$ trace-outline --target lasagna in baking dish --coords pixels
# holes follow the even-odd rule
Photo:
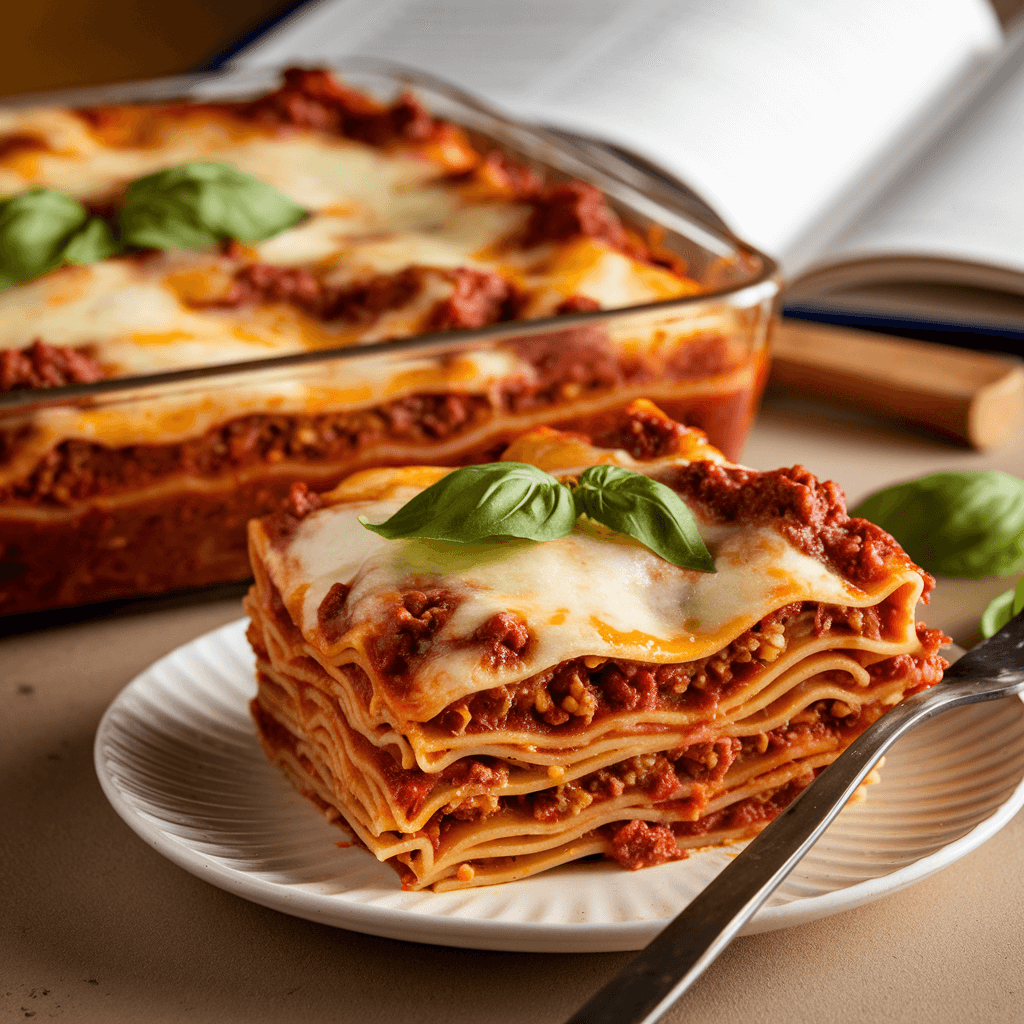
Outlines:
[[[915,622],[917,607],[933,582],[881,528],[847,515],[840,490],[799,468],[760,473],[727,462],[698,432],[684,428],[647,403],[638,403],[600,438],[542,428],[512,443],[505,457],[572,483],[592,465],[622,467],[668,486],[687,506],[712,557],[714,572],[679,567],[638,541],[582,516],[565,536],[543,542],[503,537],[465,544],[421,538],[387,540],[363,526],[385,520],[449,471],[427,467],[364,470],[321,497],[296,487],[289,510],[250,524],[255,583],[247,601],[259,677],[253,713],[265,752],[320,809],[397,870],[405,888],[444,890],[516,879],[577,859],[603,855],[632,870],[686,857],[688,849],[752,837],[868,726],[905,695],[937,683],[946,664],[938,652],[946,637]]]
[[[656,230],[628,226],[592,184],[553,175],[430,113],[410,93],[384,103],[341,83],[327,72],[294,70],[278,90],[251,100],[106,106],[83,110],[26,108],[0,111],[0,391],[9,393],[311,353],[354,349],[418,336],[567,317],[566,326],[468,345],[431,348],[305,364],[268,378],[253,374],[48,403],[0,405],[0,614],[246,577],[244,522],[274,509],[297,479],[325,489],[362,466],[427,462],[451,464],[489,457],[510,437],[540,423],[590,423],[648,392],[674,413],[704,426],[728,448],[741,443],[763,380],[765,334],[772,296],[751,309],[666,307],[706,291]],[[599,313],[626,308],[643,311],[611,321]]]

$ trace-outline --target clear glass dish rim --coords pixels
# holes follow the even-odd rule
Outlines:
[[[288,354],[252,360],[195,367],[48,388],[22,389],[0,394],[0,413],[88,403],[90,398],[137,400],[175,385],[201,381],[237,386],[239,377],[268,377],[289,369],[349,359],[383,356],[423,357],[451,354],[493,343],[552,333],[643,313],[680,313],[723,302],[745,309],[777,296],[782,288],[778,264],[772,258],[714,224],[696,219],[687,201],[672,209],[672,193],[682,194],[667,181],[610,155],[606,162],[541,127],[523,123],[456,86],[421,71],[376,58],[346,57],[317,64],[343,73],[372,74],[388,78],[397,86],[423,87],[496,122],[498,126],[539,146],[553,150],[569,163],[579,165],[590,179],[607,180],[659,208],[672,219],[689,221],[697,233],[705,232],[732,249],[735,257],[754,262],[759,269],[747,280],[689,296],[624,307],[529,320],[509,321],[478,329],[427,333],[399,339]],[[208,97],[194,94],[200,87],[265,88],[279,80],[286,66],[237,69],[228,69],[82,88],[20,95],[0,100],[0,110],[39,106],[85,106],[110,103],[144,103],[177,98],[201,102]],[[629,210],[630,201],[618,200]]]

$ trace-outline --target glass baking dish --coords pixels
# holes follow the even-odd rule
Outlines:
[[[250,517],[279,509],[296,480],[324,490],[355,469],[403,463],[451,464],[494,459],[513,435],[543,423],[598,432],[613,413],[637,398],[649,398],[675,418],[699,426],[729,457],[737,458],[756,410],[767,372],[768,343],[780,281],[773,261],[700,218],[681,190],[623,159],[503,116],[461,91],[419,73],[375,61],[348,58],[331,66],[347,82],[383,100],[412,87],[431,113],[464,127],[474,143],[498,149],[540,171],[548,182],[579,178],[600,187],[623,222],[642,232],[655,225],[664,231],[662,245],[686,261],[688,274],[702,284],[702,294],[626,308],[577,313],[221,365],[0,394],[0,615],[199,587],[248,577],[244,526]],[[279,70],[247,70],[21,98],[15,105],[83,107],[103,104],[233,100],[260,95],[278,84]],[[62,487],[60,474],[85,457],[103,462],[107,471]],[[42,474],[50,480],[44,496],[27,484]]]

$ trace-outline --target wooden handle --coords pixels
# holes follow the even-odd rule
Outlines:
[[[1024,366],[1017,358],[790,319],[782,319],[774,336],[770,383],[813,397],[888,415],[928,427],[982,450],[1000,444],[1014,434],[1024,418]]]

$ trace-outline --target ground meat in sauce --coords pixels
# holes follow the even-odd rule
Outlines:
[[[197,307],[234,308],[268,302],[281,302],[294,306],[311,317],[326,322],[340,321],[352,324],[369,324],[389,310],[404,307],[422,291],[427,274],[435,273],[443,276],[450,272],[432,271],[425,267],[411,266],[392,274],[376,274],[342,285],[327,282],[306,269],[265,264],[249,264],[236,271],[229,288],[224,294],[208,300],[192,302]]]
[[[523,411],[539,404],[580,397],[588,390],[609,389],[628,384],[634,386],[654,381],[656,374],[652,365],[640,358],[627,356],[615,350],[602,329],[584,327],[526,338],[514,343],[515,352],[532,369],[533,381],[530,387],[512,390],[509,394],[508,407],[515,412]]]
[[[685,767],[686,773],[695,781],[717,783],[723,779],[730,766],[740,754],[743,748],[743,742],[737,738],[721,737],[713,741],[692,745],[681,751],[677,763],[677,767]]]
[[[697,379],[727,373],[737,365],[737,360],[731,351],[729,341],[724,335],[706,335],[693,341],[677,350],[670,362],[672,373],[682,379]]]
[[[525,164],[497,150],[492,150],[487,152],[476,166],[468,171],[461,172],[451,177],[454,183],[475,181],[500,194],[509,195],[518,198],[527,198],[541,191],[543,187],[543,179],[538,173]]]
[[[518,295],[514,287],[500,275],[492,271],[459,268],[451,272],[454,279],[454,291],[451,297],[438,303],[427,317],[425,329],[431,331],[481,328],[497,322],[514,319],[517,315]]]
[[[274,547],[283,550],[295,536],[301,521],[306,515],[322,506],[322,499],[318,493],[309,489],[308,485],[303,482],[295,482],[291,486],[287,495],[282,502],[280,511],[265,516],[262,521],[264,532]]]
[[[227,292],[215,298],[192,303],[198,307],[233,308],[267,302],[282,302],[292,305],[311,317],[322,321],[368,325],[388,311],[405,307],[422,291],[428,278],[450,282],[453,290],[451,297],[438,301],[423,319],[420,330],[429,332],[479,328],[516,318],[527,296],[495,271],[465,268],[446,270],[412,265],[392,274],[381,273],[343,285],[331,284],[305,269],[262,264],[249,264],[237,270]]]
[[[317,616],[318,625],[323,636],[328,643],[336,643],[344,633],[347,624],[343,614],[350,588],[347,584],[336,582],[332,586],[318,607]]]
[[[384,146],[397,142],[424,142],[440,136],[452,127],[431,117],[416,97],[405,92],[391,106],[380,103],[367,94],[344,85],[328,71],[291,68],[284,73],[284,84],[273,92],[247,104],[224,105],[240,117],[262,124],[288,126],[324,131],[378,146]]]
[[[842,490],[832,481],[819,482],[803,466],[764,472],[700,461],[659,472],[656,477],[696,504],[704,516],[716,522],[740,523],[777,522],[781,532],[797,549],[824,562],[858,585],[875,583],[891,571],[894,563],[912,564],[894,539],[880,528],[863,519],[848,517]],[[934,585],[934,579],[923,571],[926,595]]]
[[[680,839],[698,838],[717,831],[729,832],[767,823],[777,817],[814,779],[823,769],[808,768],[797,778],[774,792],[752,796],[691,822],[685,821],[673,822],[671,827],[674,835]]]
[[[26,133],[10,133],[0,137],[0,160],[5,160],[17,155],[32,152],[52,152],[51,143],[46,139],[37,135]]]
[[[87,440],[68,440],[47,453],[28,476],[0,490],[0,500],[39,504],[62,505],[101,495],[141,488],[168,476],[216,477],[230,471],[288,461],[317,464],[353,459],[385,440],[424,444],[452,437],[465,430],[482,427],[497,413],[518,413],[565,400],[567,389],[575,395],[643,380],[649,371],[613,354],[604,336],[586,327],[514,343],[517,355],[531,366],[532,380],[509,381],[498,393],[488,396],[451,393],[413,395],[376,408],[314,416],[257,414],[239,418],[188,441],[166,445],[136,445],[113,449]],[[691,429],[636,409],[627,416],[615,418],[625,424],[599,437],[599,442],[627,448],[639,458],[664,454]],[[0,464],[16,457],[22,435],[18,431],[0,431]],[[476,453],[475,460],[500,454],[502,443],[494,454]]]
[[[914,682],[905,688],[904,694],[909,695],[934,685],[940,681],[948,662],[935,656],[923,660],[914,656],[904,654],[878,663],[869,669],[873,683],[881,683],[900,678],[910,678]],[[929,631],[937,634],[941,631]],[[949,638],[943,637],[947,642]]]
[[[561,242],[580,236],[591,237],[615,249],[623,250],[628,247],[625,231],[608,206],[600,190],[586,182],[574,180],[551,186],[532,198],[533,208],[520,240],[525,249],[550,241]]]
[[[310,513],[322,507],[323,503],[321,496],[316,492],[311,490],[305,482],[295,482],[291,487],[285,503],[286,510],[296,517],[301,519]]]
[[[526,623],[519,617],[507,612],[499,612],[483,623],[476,631],[473,638],[485,646],[486,652],[483,661],[493,669],[521,663],[523,655],[531,638],[530,631]]]
[[[597,300],[585,295],[578,294],[568,297],[557,305],[554,312],[558,315],[587,312],[592,312],[600,309],[601,305]]]
[[[387,678],[389,688],[401,692],[409,683],[408,677],[413,666],[429,648],[430,642],[448,620],[458,605],[459,599],[453,592],[438,586],[427,586],[422,591],[416,590],[395,596],[389,608],[386,623],[382,614],[378,631],[366,638],[366,652],[373,668],[380,675]]]
[[[675,769],[683,770],[682,753],[673,751],[672,756],[660,753],[638,755],[588,774],[580,779],[511,799],[538,820],[550,823],[576,815],[595,802],[620,797],[627,789],[644,792],[651,801],[659,803],[670,800],[678,794],[683,785]],[[724,747],[731,751],[733,741],[725,740]],[[697,756],[697,746],[685,749]],[[737,741],[736,750],[741,749]]]
[[[249,264],[236,271],[229,289],[225,294],[207,302],[193,302],[192,305],[200,307],[207,305],[226,308],[235,308],[260,302],[286,302],[306,311],[318,315],[325,302],[323,282],[306,269],[262,264]]]
[[[415,817],[431,793],[441,784],[454,787],[457,791],[455,798],[432,816],[439,837],[445,825],[452,820],[474,821],[495,813],[501,808],[500,799],[494,791],[506,785],[509,778],[509,768],[494,758],[463,758],[437,773],[427,773],[417,770],[402,770],[393,763],[382,763],[379,767],[394,801],[408,819]]]
[[[65,441],[46,454],[28,477],[0,490],[0,500],[26,501],[32,504],[63,504],[101,495],[140,488],[167,476],[216,477],[239,468],[275,464],[288,460],[310,463],[356,458],[360,450],[389,439],[422,444],[449,437],[470,423],[490,417],[489,401],[485,396],[437,395],[413,395],[376,409],[319,416],[292,416],[261,414],[240,418],[189,441],[167,445],[138,445],[116,448],[82,440]],[[0,463],[15,457],[20,437],[9,431],[0,431]]]
[[[59,387],[76,383],[90,383],[103,379],[105,375],[101,366],[86,348],[52,346],[38,339],[24,349],[9,349],[0,351],[0,394],[22,389]]]
[[[379,767],[383,779],[397,806],[403,810],[407,818],[412,818],[419,812],[428,796],[441,781],[439,776],[421,772],[403,771],[393,763],[382,763]]]
[[[669,457],[681,451],[687,438],[692,437],[692,429],[677,422],[652,409],[632,409],[628,417],[621,417],[613,428],[603,433],[595,435],[593,443],[599,447],[625,450],[633,459],[648,460]]]
[[[703,812],[715,786],[721,783],[732,764],[741,758],[753,758],[770,751],[789,749],[798,744],[827,739],[835,742],[841,738],[853,739],[883,712],[873,708],[862,716],[835,717],[830,706],[836,702],[822,701],[809,706],[799,723],[782,726],[768,733],[741,739],[723,737],[664,752],[638,755],[594,771],[576,780],[533,793],[504,799],[529,813],[538,820],[550,823],[572,817],[596,802],[621,797],[626,791],[641,792],[654,804],[669,804],[685,818],[697,819]],[[680,800],[684,782],[688,784],[686,798]]]
[[[688,853],[678,847],[671,827],[635,819],[615,828],[611,836],[610,857],[626,868],[634,870],[686,858]]]
[[[663,245],[664,231],[653,226],[644,238],[624,227],[610,207],[605,196],[594,186],[582,180],[571,180],[543,187],[524,196],[533,207],[526,225],[514,240],[516,244],[529,248],[549,242],[565,242],[578,237],[591,238],[633,259],[663,268],[680,277],[687,277],[687,265],[684,259]]]

